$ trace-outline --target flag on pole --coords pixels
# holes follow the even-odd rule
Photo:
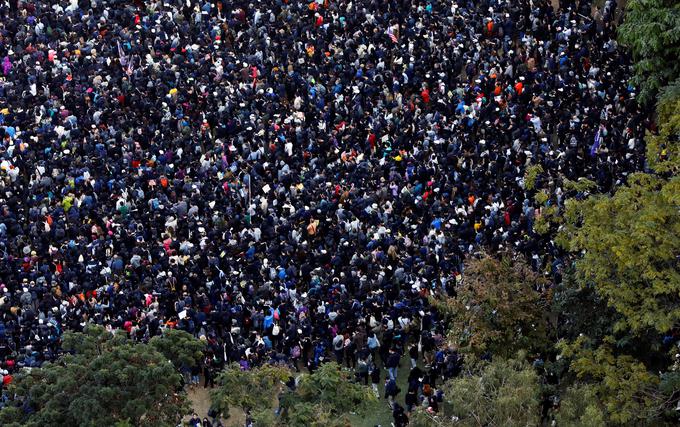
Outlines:
[[[394,34],[391,25],[387,30],[386,32],[389,37],[392,41],[393,43],[397,43],[397,38],[395,34]]]
[[[601,141],[601,127],[597,132],[594,139],[594,143],[592,145],[590,150],[590,154],[591,156],[595,156],[598,149],[599,149]]]
[[[133,73],[134,69],[133,63],[133,59],[131,56],[128,61],[128,65],[126,70],[126,74],[130,77]]]
[[[127,60],[124,53],[123,49],[120,43],[120,41],[117,41],[117,45],[119,57],[119,61],[121,65],[121,66],[125,67],[127,64]]]

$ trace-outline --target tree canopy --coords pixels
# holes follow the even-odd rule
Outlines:
[[[514,261],[508,258],[498,259],[488,256],[477,259],[472,258],[466,261],[464,280],[456,287],[456,295],[435,302],[440,310],[450,317],[450,326],[449,338],[454,345],[462,350],[474,353],[478,355],[488,352],[503,357],[511,357],[520,349],[538,350],[547,344],[545,310],[546,302],[540,290],[547,285],[547,280],[535,272],[523,261]]]
[[[257,426],[349,426],[348,413],[363,411],[375,398],[368,388],[356,383],[351,373],[342,369],[335,363],[322,364],[313,374],[301,374],[297,380],[297,385],[291,390],[283,382],[288,383],[293,374],[288,368],[266,365],[249,370],[242,370],[235,364],[221,373],[218,379],[218,388],[212,392],[212,404],[223,416],[228,416],[231,408],[236,407],[248,412]],[[277,401],[280,408],[280,417],[275,417],[275,408]]]
[[[278,393],[281,389],[282,383],[288,380],[291,374],[290,369],[271,365],[265,365],[249,370],[241,370],[238,365],[232,365],[223,371],[217,379],[218,387],[210,393],[213,406],[222,416],[229,417],[231,409],[235,407],[249,412],[258,425],[275,425],[274,407]]]
[[[170,360],[177,369],[196,366],[200,363],[205,347],[205,343],[197,339],[193,336],[185,331],[174,329],[168,329],[163,332],[163,335],[154,337],[150,340],[149,344]]]
[[[668,90],[665,96],[661,97],[657,110],[658,115],[657,119],[659,124],[658,132],[648,135],[646,139],[647,145],[647,161],[651,168],[658,173],[676,175],[680,170],[680,81],[673,88]]]
[[[84,333],[65,333],[63,348],[70,352],[61,357],[54,363],[47,363],[40,368],[22,372],[12,384],[11,394],[14,398],[9,405],[0,411],[0,424],[7,426],[57,426],[61,425],[100,426],[116,424],[174,426],[188,409],[180,375],[166,357],[149,345],[134,343],[121,336],[112,334],[97,326],[88,326]]]
[[[680,273],[678,255],[680,251],[680,179],[677,175],[677,111],[669,107],[679,105],[664,98],[659,111],[660,126],[658,134],[648,134],[648,162],[653,171],[629,176],[627,183],[610,195],[594,195],[585,200],[568,202],[559,241],[576,257],[573,274],[557,289],[555,306],[560,308],[561,319],[569,323],[561,329],[563,340],[556,347],[570,363],[567,375],[577,382],[565,391],[563,404],[557,414],[557,420],[567,425],[630,425],[675,423],[679,418],[674,408],[679,398],[680,389],[669,355],[664,353],[664,340],[673,336],[680,325]],[[577,393],[584,393],[590,396],[588,404],[578,400]],[[584,314],[570,307],[574,302],[580,303]],[[595,317],[588,314],[588,308],[595,309]]]
[[[660,91],[666,90],[671,83],[676,82],[680,79],[680,21],[680,3],[675,0],[629,0],[627,3],[625,21],[619,28],[619,41],[631,49],[633,54],[635,74],[633,81],[640,89],[640,97],[643,102],[652,101]]]
[[[533,368],[525,361],[526,355],[521,353],[516,359],[497,359],[483,367],[476,375],[453,379],[444,385],[445,404],[436,416],[419,409],[413,419],[413,425],[418,426],[436,425],[441,426],[457,425],[466,426],[522,426],[539,425],[539,410],[540,396],[539,377]]]
[[[558,425],[577,427],[604,427],[607,425],[605,412],[603,407],[597,396],[596,386],[588,384],[577,383],[567,389],[562,397],[559,410],[556,414],[556,420]]]
[[[680,251],[680,213],[677,208],[680,201],[680,178],[676,177],[668,181],[650,174],[637,174],[629,177],[628,184],[618,189],[613,196],[595,196],[572,206],[578,213],[579,220],[574,228],[565,228],[569,236],[569,249],[574,252],[582,252],[583,256],[576,262],[576,273],[582,282],[594,286],[597,291],[622,317],[616,326],[618,330],[632,329],[635,333],[650,329],[663,333],[678,325],[680,318],[680,271],[677,258]]]
[[[284,416],[284,425],[297,426],[327,426],[330,419],[334,420],[332,425],[350,425],[347,416],[351,411],[360,412],[376,399],[370,389],[353,381],[354,377],[352,373],[343,369],[335,363],[326,363],[313,373],[309,375],[302,375],[295,391],[284,395],[281,404],[285,411]]]

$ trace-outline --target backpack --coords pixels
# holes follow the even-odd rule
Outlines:
[[[294,358],[299,358],[301,355],[301,350],[299,345],[297,345],[293,347],[291,351],[291,356]]]
[[[280,327],[276,324],[275,324],[272,329],[272,335],[277,336],[279,335],[280,331]]]
[[[332,342],[334,350],[339,351],[343,349],[344,347],[344,340],[342,336],[343,335],[336,335]]]

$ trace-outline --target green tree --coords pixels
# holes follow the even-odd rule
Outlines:
[[[349,371],[343,370],[335,363],[327,363],[322,365],[310,375],[302,375],[295,392],[283,395],[281,404],[285,411],[285,425],[304,427],[312,425],[319,426],[327,425],[318,420],[327,419],[327,414],[331,414],[337,421],[337,425],[350,425],[347,416],[350,412],[360,412],[366,409],[370,403],[376,400],[369,388],[355,382],[353,374]]]
[[[646,366],[631,356],[617,354],[613,348],[615,344],[614,340],[610,338],[605,338],[604,343],[594,347],[591,340],[584,335],[571,343],[563,342],[559,344],[562,354],[571,360],[571,369],[580,381],[587,381],[592,384],[589,390],[594,393],[597,398],[593,403],[600,402],[606,413],[608,424],[625,425],[632,425],[644,423],[652,418],[651,412],[658,400],[657,393],[659,378],[648,370]],[[570,418],[582,418],[585,412],[579,412],[575,408],[571,408]],[[581,404],[581,411],[595,410]]]
[[[630,176],[627,184],[611,195],[592,196],[584,201],[568,201],[564,215],[564,224],[558,241],[579,256],[574,265],[574,276],[567,275],[567,279],[555,292],[554,307],[561,317],[561,336],[567,338],[557,346],[562,355],[570,361],[570,373],[578,382],[574,390],[567,390],[564,404],[557,416],[566,425],[580,425],[593,418],[608,425],[633,425],[673,423],[679,419],[674,407],[680,397],[679,384],[668,371],[670,360],[661,349],[661,337],[680,325],[680,274],[677,257],[680,252],[680,177],[665,177],[643,173]],[[580,403],[574,393],[585,388],[594,396],[590,404]],[[662,172],[670,172],[661,161],[652,164]],[[592,309],[598,316],[588,315]]]
[[[205,348],[205,343],[185,331],[173,329],[166,329],[161,336],[154,337],[150,340],[149,344],[171,361],[177,369],[184,367],[190,368],[199,364],[203,355]]]
[[[232,365],[221,373],[217,379],[218,387],[210,393],[213,406],[222,416],[229,417],[231,408],[235,407],[249,412],[257,425],[268,426],[275,424],[274,413],[274,406],[276,402],[276,398],[281,388],[281,383],[289,378],[291,374],[290,369],[271,365],[266,365],[246,371],[241,370],[238,365]]]
[[[539,426],[540,414],[540,396],[539,377],[531,366],[526,362],[523,354],[519,354],[516,359],[498,359],[487,365],[477,374],[450,380],[443,385],[445,403],[437,414],[431,414],[421,408],[417,409],[411,416],[411,425],[416,427],[425,426],[449,426],[453,425],[470,426]]]
[[[539,177],[544,171],[543,167],[539,164],[535,164],[527,167],[525,174],[524,181],[525,188],[530,191],[536,188],[537,181]]]
[[[328,406],[322,403],[312,403],[300,402],[293,405],[287,413],[286,422],[281,424],[286,426],[313,427],[351,427],[351,424],[346,414],[338,415],[333,412]]]
[[[47,363],[40,368],[21,372],[12,384],[9,395],[13,397],[8,406],[0,411],[0,424],[6,426],[51,426],[70,425],[87,426],[122,425],[143,425],[174,426],[188,409],[180,375],[166,358],[149,345],[135,344],[121,336],[114,336],[98,326],[89,326],[84,333],[65,333],[64,348],[72,352],[59,358],[55,363]]]
[[[564,272],[563,281],[552,288],[551,309],[551,314],[554,318],[557,330],[558,339],[574,340],[586,330],[593,339],[600,339],[613,333],[613,326],[620,317],[616,311],[607,305],[606,300],[599,295],[594,286],[586,284],[581,286],[574,276],[573,268]]]
[[[550,201],[550,196],[546,190],[542,190],[535,194],[534,199],[541,208],[541,214],[534,220],[533,230],[537,233],[543,235],[547,234],[552,230],[551,225],[561,222],[558,216],[558,206]]]
[[[680,178],[676,177],[668,181],[650,174],[636,174],[629,177],[628,184],[618,189],[613,196],[595,196],[579,203],[571,203],[568,208],[577,211],[567,214],[576,220],[564,228],[567,238],[562,240],[574,252],[584,253],[576,263],[576,276],[581,283],[590,285],[622,316],[615,326],[616,332],[629,329],[634,333],[650,329],[663,333],[678,325],[680,318],[680,271],[677,257],[680,252],[680,210]]]
[[[546,332],[547,304],[541,289],[547,287],[548,281],[542,276],[534,272],[524,261],[505,258],[500,260],[489,256],[484,256],[479,259],[472,258],[467,261],[463,280],[456,288],[457,296],[438,299],[432,302],[450,319],[449,340],[462,351],[471,352],[478,355],[489,352],[496,356],[511,357],[519,350],[540,351],[548,345]]]
[[[671,83],[678,81],[680,74],[680,16],[680,3],[676,0],[628,0],[624,23],[619,28],[618,33],[620,42],[631,49],[635,63],[634,65],[635,73],[633,83],[640,88],[640,97],[643,102],[652,101],[658,93]]]
[[[657,121],[660,125],[657,133],[647,135],[646,139],[647,149],[647,161],[650,167],[657,172],[661,173],[677,175],[680,170],[680,80],[676,84],[667,90],[666,96],[661,97],[657,107]]]
[[[224,416],[228,416],[230,408],[237,407],[249,412],[257,426],[349,426],[348,413],[362,411],[375,401],[375,397],[368,388],[355,382],[352,373],[342,369],[335,363],[326,363],[313,373],[300,375],[297,386],[293,392],[282,384],[292,376],[290,369],[268,365],[241,372],[237,364],[225,370],[218,378],[219,387],[212,392],[212,405]],[[274,409],[277,401],[282,413],[280,417],[275,417]]]
[[[601,402],[599,400],[597,393],[596,386],[591,384],[575,384],[569,387],[563,395],[558,410],[555,415],[558,426],[582,427],[603,427],[607,426],[606,413]]]

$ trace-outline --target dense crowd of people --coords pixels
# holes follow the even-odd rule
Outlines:
[[[614,40],[616,2],[610,0],[594,20],[589,1],[563,2],[555,9],[549,0],[394,0],[236,1],[156,0],[127,2],[122,0],[18,1],[0,2],[0,364],[7,383],[15,371],[59,357],[61,333],[98,323],[143,342],[169,328],[185,329],[209,344],[203,367],[186,367],[190,383],[203,373],[208,386],[223,365],[236,362],[245,370],[266,362],[280,362],[311,371],[329,359],[356,370],[359,381],[382,388],[393,405],[397,426],[406,422],[405,412],[422,403],[436,413],[440,380],[457,375],[463,362],[455,350],[445,346],[445,326],[426,298],[433,293],[452,293],[463,272],[463,258],[483,246],[488,251],[511,250],[531,258],[533,267],[558,279],[563,261],[550,236],[533,229],[546,204],[535,201],[524,180],[528,166],[541,165],[543,178],[536,185],[549,194],[548,206],[562,206],[566,180],[591,179],[605,192],[644,166],[644,130],[649,126],[648,113],[637,106],[629,79],[629,60]],[[408,389],[399,394],[399,367],[410,369]]]

